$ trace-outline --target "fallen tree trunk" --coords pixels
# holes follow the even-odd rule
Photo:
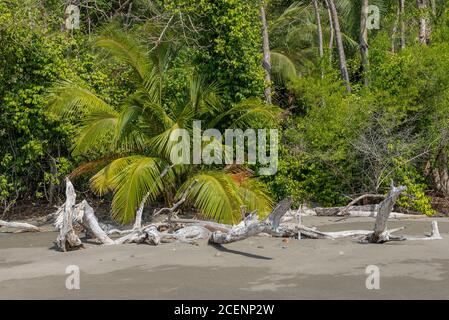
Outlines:
[[[360,201],[367,198],[384,198],[384,195],[376,194],[365,194],[358,197],[353,200],[345,207],[336,214],[339,215],[346,215],[352,206],[353,206]]]
[[[19,222],[9,222],[1,220],[0,221],[0,227],[15,228],[20,229],[19,231],[38,232],[42,230],[38,227],[27,223]]]
[[[314,228],[310,228],[302,225],[299,228],[299,232],[303,235],[308,238],[315,239],[331,239],[333,240],[341,238],[359,238],[370,235],[374,232],[370,230],[351,230],[332,232],[325,232],[319,231]],[[404,227],[395,229],[389,230],[390,234],[404,229]]]

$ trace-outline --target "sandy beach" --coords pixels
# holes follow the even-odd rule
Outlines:
[[[406,299],[449,299],[449,218],[437,218],[443,240],[394,242],[386,244],[361,244],[349,239],[333,240],[292,240],[285,242],[280,239],[259,236],[225,246],[212,246],[202,242],[198,246],[178,243],[155,246],[130,244],[115,246],[103,246],[87,243],[87,249],[65,253],[57,252],[54,247],[56,232],[27,233],[15,234],[0,232],[0,299],[105,299],[111,298],[130,299]],[[343,220],[333,217],[305,217],[303,223],[309,226],[316,226],[323,231],[336,231],[352,229],[371,229],[374,222],[371,218],[354,218]],[[389,221],[389,227],[407,226],[403,234],[421,236],[430,231],[430,218]],[[68,265],[77,265],[80,269],[80,290],[67,290],[65,284],[68,276],[65,272]],[[368,265],[377,265],[380,271],[380,290],[367,290],[365,283],[367,278],[366,269]]]

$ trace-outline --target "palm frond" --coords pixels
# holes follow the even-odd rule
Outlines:
[[[97,112],[97,113],[106,112],[112,114],[116,112],[112,106],[111,106],[93,92],[86,88],[81,87],[69,81],[64,81],[59,83],[51,89],[49,97],[50,101],[49,106],[49,111],[61,116],[76,115],[77,117],[81,117],[90,113]]]
[[[242,198],[244,202],[247,207],[247,211],[251,212],[252,211],[257,210],[258,214],[260,218],[264,218],[269,215],[273,207],[273,202],[268,195],[266,188],[262,183],[255,179],[250,178],[246,178],[241,181],[240,187],[240,191]]]
[[[82,128],[75,142],[75,147],[72,152],[75,155],[79,155],[84,153],[95,147],[97,149],[112,150],[114,143],[114,134],[118,120],[118,117],[117,113],[102,112],[100,113],[90,113],[82,122]]]
[[[149,201],[154,201],[164,188],[165,185],[161,177],[161,171],[166,167],[167,163],[157,158],[138,156],[131,156],[129,157],[121,158],[114,161],[99,172],[91,179],[91,188],[100,194],[104,194],[105,192],[114,191],[114,195],[112,203],[112,217],[123,224],[129,223],[134,218],[136,209],[147,194]],[[163,178],[167,181],[172,181],[173,177],[171,172]]]
[[[219,222],[236,224],[241,220],[241,206],[246,206],[246,211],[252,211],[257,210],[260,215],[264,216],[268,215],[272,207],[272,201],[266,193],[265,189],[262,184],[255,180],[246,176],[241,179],[241,174],[232,174],[221,171],[207,171],[201,172],[194,176],[183,185],[179,191],[179,195],[183,193],[192,183],[192,181],[197,180],[188,194],[187,198],[200,212],[205,218],[212,219]],[[240,176],[236,180],[236,175]]]
[[[90,180],[90,185],[92,190],[99,195],[103,195],[114,190],[117,186],[113,184],[114,180],[113,179],[118,173],[122,171],[133,161],[136,156],[131,156],[129,157],[125,157],[116,159],[109,164],[94,175]]]
[[[272,73],[276,80],[284,84],[290,81],[296,77],[297,73],[296,68],[292,60],[285,55],[279,52],[271,52],[271,59]]]
[[[136,75],[141,83],[147,81],[150,77],[152,68],[145,47],[139,43],[130,35],[120,30],[115,25],[111,25],[106,27],[104,31],[95,39],[95,45],[105,50],[116,59],[129,65],[134,70]]]
[[[240,207],[244,203],[240,196],[237,184],[232,180],[231,176],[223,172],[211,171],[199,173],[184,183],[180,190],[180,194],[186,190],[191,185],[194,180],[198,181],[191,189],[187,195],[187,199],[197,208],[204,217],[218,222],[235,224],[241,220]]]
[[[236,128],[256,128],[263,124],[266,126],[275,126],[278,120],[278,116],[280,112],[280,108],[272,105],[268,105],[256,98],[246,99],[233,106],[227,111],[216,117],[207,125],[211,128],[216,126],[225,119],[232,117],[232,123],[231,127]]]

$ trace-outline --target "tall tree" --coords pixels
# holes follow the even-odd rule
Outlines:
[[[400,31],[400,45],[401,49],[405,49],[406,44],[405,33],[405,21],[404,17],[405,13],[405,0],[399,0],[400,19],[400,26],[401,24]]]
[[[429,30],[428,11],[427,13],[428,5],[427,0],[417,0],[417,5],[420,10],[419,25],[419,42],[422,44],[427,45],[429,42]]]
[[[368,33],[367,24],[368,12],[369,0],[362,0],[361,8],[360,25],[359,43],[360,49],[362,68],[364,75],[363,75],[365,87],[369,84],[369,81],[367,73],[369,64],[368,53]]]
[[[332,14],[330,10],[330,6],[329,5],[328,0],[325,0],[326,5],[328,13],[329,25],[330,30],[329,43],[329,58],[331,63],[332,61],[332,55],[334,39],[334,32],[332,18]]]
[[[270,51],[269,40],[268,27],[266,18],[265,7],[265,3],[263,0],[260,7],[260,17],[262,24],[262,30],[263,62],[263,66],[265,70],[265,82],[266,82],[264,91],[265,101],[270,104],[272,103],[271,94],[272,93],[271,86],[271,70]]]
[[[317,0],[313,0],[314,12],[315,12],[317,28],[318,42],[319,54],[320,58],[323,58],[324,54],[323,43],[323,36],[321,20],[320,12]]]
[[[338,13],[335,5],[334,0],[328,0],[329,6],[331,13],[333,26],[335,34],[338,52],[339,56],[339,60],[341,75],[346,87],[347,92],[351,92],[352,90],[350,84],[349,78],[349,74],[347,69],[347,65],[345,53],[343,44],[342,35],[341,31],[338,17]]]

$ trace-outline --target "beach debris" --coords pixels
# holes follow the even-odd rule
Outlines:
[[[93,208],[85,200],[75,205],[76,195],[73,185],[67,177],[66,182],[66,203],[59,208],[56,217],[55,226],[60,232],[57,240],[57,244],[61,251],[66,251],[81,248],[82,244],[74,230],[74,224],[81,226],[96,238],[100,244],[109,245],[132,243],[144,243],[152,245],[175,242],[187,243],[197,245],[200,239],[215,244],[226,244],[246,239],[253,236],[264,234],[274,237],[283,237],[282,247],[286,248],[290,238],[328,239],[349,238],[358,238],[361,242],[382,243],[395,240],[433,240],[441,239],[436,220],[432,222],[432,232],[430,237],[418,238],[391,235],[396,232],[404,229],[403,227],[389,230],[385,226],[396,200],[406,187],[396,187],[392,186],[390,192],[380,204],[376,218],[374,230],[352,230],[333,232],[322,232],[313,227],[308,227],[302,224],[301,215],[302,210],[291,211],[292,198],[289,197],[279,202],[267,218],[260,221],[256,211],[249,213],[245,213],[243,221],[235,225],[229,225],[208,221],[192,219],[179,219],[174,217],[176,210],[183,202],[184,197],[171,208],[165,208],[158,210],[169,212],[169,217],[164,221],[141,226],[141,222],[135,223],[133,229],[127,230],[112,229],[106,233],[95,216]],[[110,234],[118,234],[122,236],[114,240],[109,238]],[[286,213],[292,214],[293,219],[286,219]]]
[[[16,231],[17,232],[38,232],[42,230],[38,227],[28,223],[20,222],[9,222],[2,220],[0,220],[0,227],[12,228],[16,228],[20,230]]]

